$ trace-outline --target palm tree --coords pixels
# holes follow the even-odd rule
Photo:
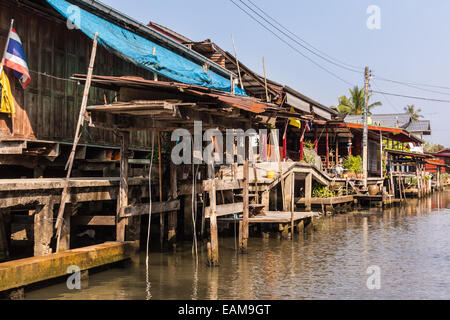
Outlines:
[[[415,105],[406,105],[408,106],[404,107],[405,112],[407,112],[410,116],[413,121],[415,121],[420,120],[418,119],[425,117],[419,113],[422,111],[420,108],[416,110],[415,107]]]
[[[342,96],[338,98],[338,105],[337,109],[341,114],[352,115],[362,115],[364,111],[365,99],[365,94],[364,89],[360,89],[356,85],[353,89],[349,89],[350,97]],[[371,109],[377,106],[381,106],[383,104],[378,101],[368,105],[369,115]],[[369,101],[371,96],[369,95]]]

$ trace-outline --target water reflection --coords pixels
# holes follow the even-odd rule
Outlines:
[[[62,284],[29,292],[28,299],[147,299],[150,291],[152,299],[450,299],[450,236],[450,214],[449,191],[423,199],[411,199],[402,207],[394,207],[383,211],[375,208],[318,220],[314,232],[294,237],[291,241],[272,238],[250,238],[249,243],[249,253],[245,255],[236,254],[233,237],[220,239],[220,268],[209,268],[206,264],[206,251],[199,245],[198,264],[194,257],[189,243],[179,247],[177,253],[166,253],[150,252],[149,280],[146,284],[145,254],[136,264],[123,268],[115,268],[90,276],[89,288],[79,291],[70,291]],[[366,269],[373,264],[381,267],[381,290],[369,290],[366,285],[367,278]]]

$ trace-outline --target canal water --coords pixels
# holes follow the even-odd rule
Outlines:
[[[291,240],[249,238],[249,253],[245,255],[236,254],[234,237],[220,239],[220,267],[212,269],[206,266],[206,252],[199,252],[198,264],[193,257],[190,243],[179,247],[176,253],[151,252],[148,279],[146,273],[145,256],[140,257],[139,262],[125,267],[115,268],[90,275],[87,289],[69,290],[64,282],[26,293],[26,299],[450,299],[450,192],[436,193],[426,199],[411,199],[403,206],[385,210],[374,208],[321,219],[317,222],[315,232],[296,236]]]

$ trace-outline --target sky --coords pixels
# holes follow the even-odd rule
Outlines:
[[[368,66],[375,76],[371,81],[371,90],[450,101],[450,0],[369,0],[323,0],[307,1],[285,0],[272,1],[266,0],[251,0],[285,27],[322,52],[347,64],[360,67]],[[210,39],[228,52],[233,52],[232,34],[235,40],[238,58],[247,66],[258,73],[263,74],[262,57],[265,61],[267,77],[279,83],[287,85],[327,106],[336,105],[338,96],[347,95],[351,84],[362,86],[364,82],[363,75],[340,68],[317,57],[302,48],[297,49],[346,82],[339,80],[299,54],[262,27],[228,0],[158,0],[103,0],[103,2],[145,24],[151,21],[161,24],[195,41]],[[374,109],[373,113],[401,113],[406,105],[412,104],[421,109],[425,119],[431,120],[432,135],[423,137],[428,141],[450,147],[450,102],[437,102],[374,94],[370,102],[381,101],[383,105]],[[368,7],[374,5],[379,6],[379,29],[369,29],[366,22],[372,18],[373,11],[367,14]],[[382,81],[376,77],[380,77],[405,82],[441,86],[449,88],[423,87],[419,88]],[[244,7],[239,0],[233,0]]]

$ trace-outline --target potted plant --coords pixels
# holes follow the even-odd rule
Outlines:
[[[343,161],[343,168],[349,172],[351,173],[346,175],[351,178],[352,176],[357,178],[360,179],[362,178],[362,169],[361,171],[362,164],[361,157],[359,156],[348,155]]]

